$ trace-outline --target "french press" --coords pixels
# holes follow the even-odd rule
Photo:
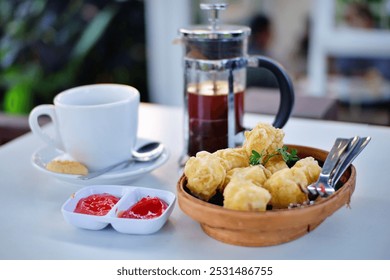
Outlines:
[[[222,25],[218,24],[219,11],[226,9],[227,4],[221,3],[215,4],[200,4],[200,8],[209,11],[209,26],[198,25],[179,29],[184,48],[184,102],[185,114],[184,129],[186,152],[186,156],[193,156],[199,151],[203,150],[211,152],[221,149],[241,144],[239,135],[245,130],[243,126],[244,100],[244,95],[246,84],[246,67],[262,67],[271,71],[275,76],[279,85],[281,97],[278,111],[272,125],[280,129],[286,123],[292,111],[294,100],[294,93],[292,84],[289,77],[283,68],[276,62],[264,56],[247,56],[248,39],[251,29],[245,26]]]

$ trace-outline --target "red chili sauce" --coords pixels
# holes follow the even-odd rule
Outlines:
[[[155,218],[161,216],[163,212],[167,209],[168,205],[165,201],[162,200],[157,197],[152,197],[148,196],[144,197],[135,204],[128,209],[124,211],[119,212],[118,217],[121,218],[145,219],[150,219]]]
[[[101,193],[103,194],[94,194],[79,200],[74,211],[75,213],[79,213],[91,215],[101,216],[106,215],[119,200],[119,198],[110,194],[106,193]]]

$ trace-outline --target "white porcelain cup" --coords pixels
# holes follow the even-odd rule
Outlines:
[[[90,171],[97,170],[130,158],[136,142],[138,125],[138,112],[140,97],[138,90],[130,86],[115,84],[96,84],[72,88],[59,93],[54,99],[54,105],[39,105],[32,110],[29,116],[29,124],[33,133],[39,137],[47,144],[68,154],[76,160],[86,165]],[[54,136],[49,134],[39,126],[38,118],[44,115],[49,116],[54,124]]]

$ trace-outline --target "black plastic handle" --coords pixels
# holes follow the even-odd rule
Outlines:
[[[282,66],[277,62],[267,57],[261,56],[248,56],[248,66],[251,67],[263,68],[267,69],[272,72],[275,76],[277,80],[279,87],[281,96],[278,110],[273,123],[273,126],[277,128],[281,128],[285,125],[289,118],[291,114],[294,104],[294,92],[293,85],[289,76]]]

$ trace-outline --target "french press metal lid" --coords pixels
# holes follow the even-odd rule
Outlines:
[[[208,18],[210,25],[197,25],[179,29],[179,31],[185,44],[185,56],[189,58],[213,60],[220,59],[228,59],[236,57],[240,57],[246,55],[247,45],[247,39],[251,32],[249,27],[234,25],[219,25],[219,17],[220,11],[227,9],[227,4],[221,3],[217,4],[200,4],[201,9],[209,11],[209,17]]]

